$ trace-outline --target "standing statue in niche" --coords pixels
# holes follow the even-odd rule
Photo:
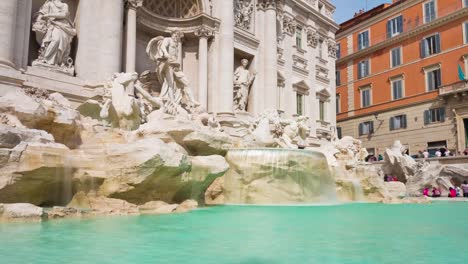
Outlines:
[[[175,115],[184,110],[190,112],[200,105],[194,98],[188,81],[184,74],[180,68],[178,49],[179,41],[179,36],[178,32],[173,32],[171,37],[165,37],[159,36],[151,40],[148,45],[146,51],[151,60],[156,61],[156,72],[161,88],[160,98],[163,102],[163,108],[166,113]]]
[[[250,30],[253,10],[253,3],[249,0],[238,0],[236,6],[235,23],[237,27],[247,30]]]
[[[234,75],[234,111],[246,111],[250,89],[251,86],[255,78],[256,73],[251,73],[247,68],[249,62],[246,58],[241,60],[241,65],[235,70]]]
[[[70,19],[69,6],[60,0],[47,0],[36,15],[32,28],[32,29],[36,34],[37,40],[41,46],[39,52],[39,57],[31,64],[34,66],[39,66],[48,68],[53,70],[71,75],[74,74],[73,60],[70,58],[71,44],[73,38],[76,34],[76,31]]]

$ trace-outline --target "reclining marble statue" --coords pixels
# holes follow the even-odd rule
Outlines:
[[[60,0],[47,0],[40,9],[37,14],[33,24],[32,29],[36,34],[37,40],[40,45],[39,56],[32,64],[34,66],[44,67],[54,71],[65,73],[69,75],[74,75],[74,70],[73,61],[70,56],[71,47],[71,43],[74,37],[77,33],[71,20],[68,5]]]
[[[188,81],[184,74],[180,68],[178,49],[179,42],[177,32],[173,32],[171,37],[165,37],[159,36],[151,40],[148,45],[146,51],[151,60],[156,61],[156,70],[161,89],[160,97],[163,102],[163,108],[166,113],[175,115],[184,110],[190,112],[200,105],[194,98]]]
[[[235,70],[234,75],[234,111],[247,111],[247,106],[250,88],[255,78],[256,73],[251,73],[247,68],[249,62],[246,58],[241,60],[241,65]]]

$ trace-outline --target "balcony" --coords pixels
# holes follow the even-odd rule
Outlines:
[[[397,34],[390,35],[386,33],[381,35],[376,35],[371,32],[369,37],[370,39],[369,47],[360,49],[355,36],[353,40],[355,44],[352,51],[341,58],[337,62],[341,62],[356,56],[360,56],[374,51],[383,47],[388,44],[399,42],[416,34],[423,32],[432,28],[435,26],[439,26],[449,22],[453,19],[457,19],[461,17],[465,17],[468,13],[468,7],[463,7],[462,1],[457,1],[456,3],[443,9],[439,9],[434,19],[430,22],[426,23],[426,17],[422,16],[410,17],[403,17],[404,21],[401,32]],[[384,18],[379,23],[384,23],[388,20]]]
[[[451,84],[443,86],[438,89],[440,98],[441,97],[446,97],[450,96],[457,97],[460,95],[464,97],[468,96],[468,80],[464,80],[466,81],[461,81]]]

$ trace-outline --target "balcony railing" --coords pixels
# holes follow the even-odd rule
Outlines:
[[[441,87],[437,90],[439,91],[439,96],[443,96],[452,94],[463,93],[467,93],[468,91],[468,80],[464,80],[466,81],[461,81]]]
[[[438,10],[435,18],[431,18],[430,22],[426,22],[426,18],[429,18],[424,16],[408,17],[403,16],[403,25],[402,32],[396,35],[389,35],[387,31],[385,34],[379,35],[373,35],[371,30],[369,34],[370,42],[368,47],[360,49],[359,47],[358,38],[354,37],[353,41],[355,44],[353,49],[353,53],[346,54],[340,54],[344,57],[360,51],[363,51],[371,47],[386,41],[390,39],[395,38],[417,29],[425,25],[433,23],[439,19],[443,17],[447,16],[458,11],[462,9],[468,9],[468,7],[463,7],[462,1],[457,1],[457,3],[447,7]],[[342,51],[344,53],[347,51],[343,48]],[[421,10],[423,8],[421,5]]]

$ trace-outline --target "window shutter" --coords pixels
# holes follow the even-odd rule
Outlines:
[[[428,125],[430,122],[430,112],[429,110],[425,110],[424,113],[424,125]]]
[[[403,27],[403,16],[399,16],[397,19],[398,29],[399,31],[397,32],[402,33],[404,32]]]
[[[440,53],[441,51],[441,45],[440,38],[440,34],[436,34],[435,36],[436,48],[436,53]]]
[[[425,11],[425,15],[426,15],[424,19],[426,23],[430,21],[430,3],[426,3],[425,5],[424,3]]]
[[[437,86],[433,88],[438,88],[440,87],[442,83],[441,82],[441,70],[439,69],[434,72],[434,76],[436,80],[435,81],[435,86]]]
[[[358,45],[360,51],[362,48],[362,33],[360,34],[358,34]]]
[[[364,74],[366,75],[364,76],[368,76],[370,74],[369,67],[369,60],[366,60],[364,64],[365,70]]]
[[[468,44],[468,22],[467,22],[464,24],[465,28],[465,44]],[[466,3],[465,6],[468,7],[468,3]],[[468,2],[468,0],[465,1]]]
[[[402,128],[407,128],[407,117],[408,116],[404,115],[402,117]]]
[[[374,128],[373,121],[370,121],[369,124],[369,134],[375,133],[374,132]]]
[[[434,84],[435,83],[434,78],[434,72],[428,72],[427,75],[427,83],[428,91],[431,91],[435,89]]]
[[[359,62],[358,65],[358,79],[361,79],[362,77],[362,62]]]
[[[392,34],[391,29],[391,23],[392,21],[390,20],[388,21],[387,22],[387,38],[391,38]]]
[[[440,121],[443,122],[445,122],[445,108],[439,108]]]
[[[392,117],[391,116],[389,125],[390,127],[390,131],[393,131],[394,129],[394,117]]]
[[[422,41],[421,39],[420,46],[420,54],[421,58],[425,58],[426,56],[426,44],[425,46],[426,41],[424,38]]]
[[[397,65],[401,65],[401,48],[397,48],[396,53],[397,61]]]
[[[358,127],[359,132],[359,136],[362,136],[363,134],[363,123],[360,123]]]

